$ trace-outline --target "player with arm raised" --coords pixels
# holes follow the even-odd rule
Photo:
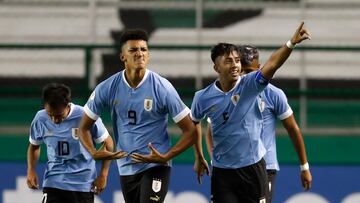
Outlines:
[[[214,69],[218,74],[218,78],[214,83],[203,89],[195,93],[191,110],[192,121],[199,122],[204,118],[209,117],[212,123],[213,143],[211,189],[213,203],[228,202],[226,203],[248,202],[265,203],[268,195],[268,183],[265,165],[264,157],[266,150],[261,140],[261,134],[263,125],[262,121],[260,93],[262,92],[276,71],[286,60],[290,55],[295,45],[311,37],[304,27],[304,22],[297,29],[291,40],[273,53],[262,69],[240,77],[241,65],[240,61],[241,57],[236,46],[231,44],[224,43],[220,43],[213,47],[211,51],[211,58],[214,63]],[[200,166],[196,166],[198,176],[202,175],[204,167]],[[197,146],[201,146],[201,135],[198,135],[198,142]],[[198,165],[202,162],[197,160],[194,164]]]

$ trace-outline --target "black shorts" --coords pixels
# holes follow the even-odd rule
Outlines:
[[[263,159],[258,162],[254,164],[244,167],[236,169],[226,169],[214,167],[213,168],[211,180],[211,198],[213,203],[237,203],[241,202],[252,203],[267,203],[268,182],[265,165],[265,161]]]
[[[54,188],[45,187],[43,190],[43,194],[42,203],[90,203],[94,203],[94,193],[92,192],[85,192],[71,191]]]
[[[269,184],[269,188],[268,199],[268,203],[271,203],[272,201],[273,196],[275,187],[275,181],[277,173],[277,170],[270,169],[266,171],[268,172],[267,173]]]
[[[124,176],[120,176],[122,192],[126,203],[162,203],[164,200],[167,193],[169,184],[171,167],[167,166],[156,166],[134,175]]]

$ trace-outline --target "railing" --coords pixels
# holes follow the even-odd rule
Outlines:
[[[360,87],[352,87],[352,89],[315,89],[308,89],[307,84],[308,80],[306,74],[299,79],[300,84],[297,90],[282,87],[290,97],[290,103],[295,106],[294,110],[300,121],[301,127],[304,132],[312,134],[339,134],[360,135],[360,125],[358,125],[360,120],[359,109]],[[7,50],[36,50],[40,49],[49,50],[57,49],[55,50],[70,49],[81,50],[84,54],[84,65],[85,73],[84,77],[87,82],[87,86],[83,86],[89,93],[95,85],[96,78],[91,73],[91,69],[93,58],[93,51],[101,49],[115,49],[116,45],[67,44],[0,44],[0,51]],[[308,52],[340,52],[338,53],[349,52],[360,53],[360,46],[353,46],[349,47],[339,46],[299,46],[293,51],[299,54],[304,54]],[[210,50],[210,45],[199,46],[191,45],[160,45],[150,44],[151,50],[155,52],[160,50],[173,51],[186,50],[190,51],[195,50]],[[317,119],[313,119],[316,115],[311,112],[319,112],[318,117],[322,117],[326,122],[333,123],[329,126],[323,125]],[[272,51],[280,46],[259,46],[260,51]],[[343,119],[340,126],[336,126],[336,118]],[[8,87],[1,87],[0,91],[8,91]],[[343,121],[350,118],[348,126]],[[347,115],[341,117],[342,112]],[[309,112],[312,119],[309,120]],[[332,115],[335,119],[329,119]],[[341,69],[347,68],[345,67],[338,67]],[[32,87],[22,87],[25,89]],[[331,99],[326,99],[329,97],[334,97]],[[301,65],[305,63],[300,61]],[[1,108],[7,108],[5,105]],[[191,100],[187,103],[191,104]],[[339,101],[339,105],[335,104]],[[321,59],[326,61],[326,58]],[[352,110],[347,110],[348,107]],[[315,125],[310,124],[315,122]],[[182,87],[175,87],[180,89]],[[190,92],[196,88],[194,87]]]

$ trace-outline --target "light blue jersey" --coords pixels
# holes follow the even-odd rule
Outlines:
[[[268,85],[268,80],[262,76],[260,70],[240,77],[233,89],[225,93],[217,87],[215,82],[206,88],[196,92],[192,103],[191,114],[193,121],[199,121],[206,117],[210,118],[212,124],[213,142],[214,147],[212,161],[213,166],[221,168],[230,168],[232,169],[239,168],[253,164],[259,161],[264,155],[266,151],[260,138],[263,124],[261,111],[264,110],[260,100],[259,93]]]
[[[262,112],[264,125],[263,130],[261,137],[267,152],[264,157],[266,164],[266,169],[272,169],[279,170],[279,166],[277,158],[276,149],[276,141],[275,137],[276,123],[276,119],[284,120],[293,114],[293,112],[287,101],[286,96],[282,90],[270,84],[264,89],[264,90],[261,94],[261,98],[265,104],[265,110]]]
[[[63,120],[60,124],[55,124],[51,119],[45,110],[38,111],[33,120],[31,126],[29,141],[34,145],[46,144],[48,161],[44,176],[43,187],[48,187],[71,191],[90,192],[92,183],[96,177],[96,173],[95,162],[85,148],[81,144],[77,135],[77,132],[80,121],[84,113],[83,107],[77,105],[71,104],[71,109],[67,118]],[[91,129],[91,133],[95,142],[100,143],[104,141],[109,135],[100,118],[99,118]]]
[[[182,101],[175,89],[166,79],[147,69],[143,78],[136,88],[130,87],[125,78],[125,71],[122,71],[112,76],[98,85],[93,92],[85,106],[85,111],[88,116],[94,120],[98,118],[102,111],[108,109],[110,110],[113,124],[114,134],[117,144],[117,149],[122,150],[130,154],[135,152],[142,154],[149,154],[150,152],[147,146],[150,142],[161,153],[167,152],[170,148],[170,141],[167,129],[168,118],[169,114],[176,123],[180,121],[189,114],[190,110]],[[116,160],[120,175],[132,175],[158,165],[153,163],[134,163],[129,155],[128,157]]]

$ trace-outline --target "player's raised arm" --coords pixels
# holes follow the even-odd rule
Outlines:
[[[279,68],[280,68],[290,55],[293,49],[295,48],[296,44],[298,44],[307,39],[311,39],[311,36],[307,29],[304,26],[304,22],[301,22],[301,23],[290,40],[280,48],[274,52],[272,54],[261,70],[262,75],[267,79],[271,79],[277,70]]]

